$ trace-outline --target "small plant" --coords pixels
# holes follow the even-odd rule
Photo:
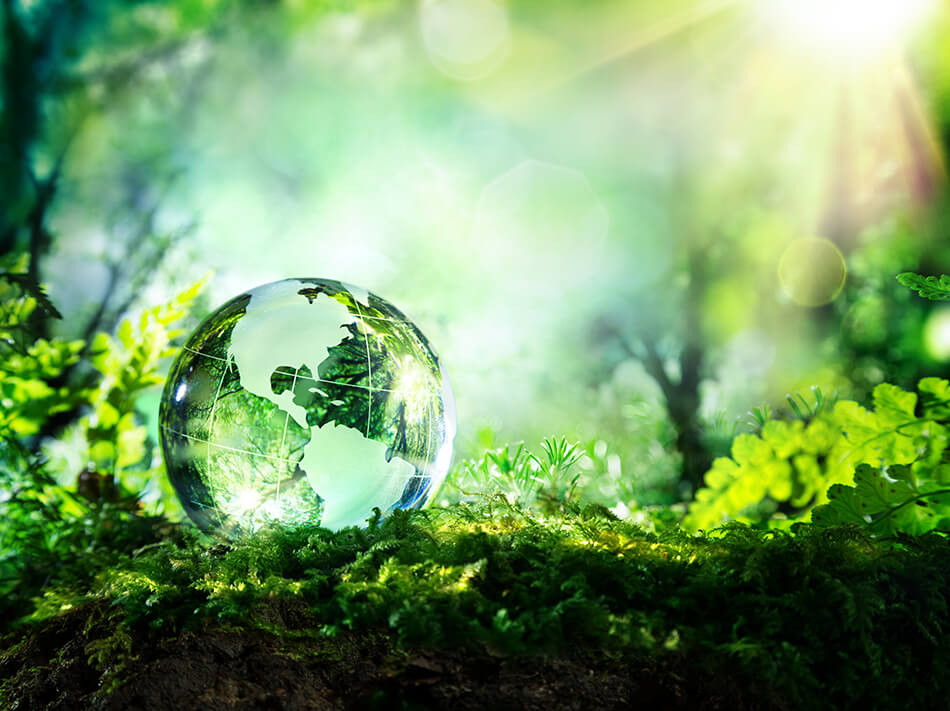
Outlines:
[[[84,341],[40,338],[37,334],[41,319],[59,316],[39,287],[27,280],[24,257],[0,276],[0,488],[5,493],[0,500],[0,616],[11,620],[28,613],[42,590],[51,585],[66,584],[77,590],[89,585],[98,567],[113,564],[139,547],[156,542],[167,524],[160,516],[146,515],[139,503],[139,491],[160,474],[160,459],[149,456],[144,428],[134,404],[142,390],[160,383],[159,360],[168,354],[170,340],[180,334],[174,327],[202,285],[193,286],[165,305],[147,310],[136,320],[124,320],[116,338],[99,333],[88,347]],[[77,412],[80,419],[59,438],[80,452],[86,466],[69,468],[69,457],[55,460],[37,446],[40,435],[58,413]],[[68,385],[68,369],[82,366],[91,378],[78,387]]]
[[[164,482],[162,461],[155,452],[151,457],[146,447],[146,430],[136,409],[136,401],[144,390],[161,385],[164,379],[158,370],[163,360],[175,354],[170,342],[184,334],[178,325],[205,284],[201,279],[166,303],[143,311],[137,319],[127,318],[121,322],[114,337],[106,333],[97,333],[89,347],[89,361],[98,374],[98,384],[89,394],[89,411],[79,422],[81,437],[88,445],[86,460],[94,470],[111,479],[124,489],[125,496],[149,486],[161,487]]]
[[[58,413],[71,409],[84,400],[85,393],[72,391],[61,382],[63,373],[79,360],[84,343],[78,340],[48,339],[40,337],[38,325],[47,318],[61,318],[40,287],[30,281],[24,272],[26,257],[13,261],[8,270],[0,273],[0,362],[2,377],[0,385],[0,437],[6,445],[5,454],[21,461],[32,443],[26,440],[40,432],[44,423]],[[17,468],[9,461],[4,463],[11,474]]]
[[[764,424],[759,434],[741,434],[732,442],[731,457],[718,457],[706,474],[704,487],[698,490],[683,522],[690,530],[706,529],[721,525],[730,519],[762,525],[787,526],[790,521],[803,516],[816,503],[824,501],[824,494],[830,484],[847,480],[852,471],[843,457],[843,448],[840,431],[829,414],[823,413],[806,422],[800,419],[790,421],[770,420]]]
[[[745,421],[745,424],[756,434],[760,434],[764,426],[772,417],[772,409],[766,402],[763,405],[754,407],[748,411]]]
[[[521,442],[487,450],[480,458],[465,460],[456,466],[451,473],[442,496],[447,500],[499,495],[513,504],[528,507],[536,505],[546,509],[557,508],[575,500],[581,472],[574,469],[586,452],[580,443],[571,444],[564,438],[549,437],[542,441],[540,455],[530,451]]]
[[[549,508],[558,508],[574,500],[576,496],[578,481],[581,476],[581,471],[573,471],[575,466],[585,453],[584,449],[578,441],[570,445],[565,438],[548,437],[541,442],[541,448],[544,455],[544,459],[533,453],[530,456],[541,473],[541,487],[538,496]]]
[[[950,382],[937,378],[923,378],[918,385],[918,393],[907,392],[891,384],[879,384],[873,392],[873,409],[867,409],[852,401],[837,401],[832,408],[816,391],[815,405],[805,411],[806,402],[800,401],[802,418],[788,422],[772,420],[764,424],[759,435],[741,435],[733,442],[732,457],[717,459],[706,476],[706,485],[691,504],[684,523],[693,530],[718,525],[729,519],[784,527],[794,520],[807,520],[810,510],[818,504],[812,520],[821,525],[851,524],[865,527],[871,534],[920,533],[946,527],[950,521],[950,501],[944,495],[950,480],[950,467],[944,461],[950,429]]]
[[[816,417],[822,412],[831,409],[838,400],[838,394],[836,391],[831,397],[826,398],[821,390],[819,386],[812,386],[811,391],[813,396],[814,402],[810,402],[799,392],[792,394],[786,394],[786,401],[790,410],[796,418],[807,423]]]

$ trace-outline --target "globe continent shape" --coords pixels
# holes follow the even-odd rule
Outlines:
[[[378,507],[382,512],[426,505],[447,473],[456,426],[452,392],[437,356],[419,329],[390,303],[358,287],[326,279],[289,279],[261,286],[229,301],[206,319],[189,338],[169,373],[160,414],[162,443],[169,477],[186,511],[201,527],[247,532],[271,524],[319,524],[329,528],[359,525]]]

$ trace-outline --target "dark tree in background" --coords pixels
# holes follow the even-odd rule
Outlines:
[[[206,67],[182,67],[182,54],[197,41],[219,29],[223,19],[211,11],[173,32],[158,36],[146,26],[116,22],[116,18],[126,19],[139,2],[60,0],[24,4],[3,0],[2,88],[3,106],[0,124],[0,255],[22,252],[29,253],[29,277],[36,283],[44,280],[44,262],[57,240],[75,240],[75,234],[54,234],[49,219],[58,195],[81,187],[63,182],[63,167],[71,158],[72,141],[91,117],[131,98],[143,73],[159,68],[175,75],[175,87],[164,110],[179,113],[183,127],[197,106]],[[187,218],[175,226],[159,225],[156,220],[166,196],[186,167],[162,146],[146,144],[143,148],[128,151],[118,165],[98,166],[111,185],[93,194],[106,210],[108,243],[102,255],[106,276],[97,302],[85,315],[84,322],[67,324],[67,333],[88,339],[98,330],[111,331],[149,282],[166,254],[194,230],[194,218]],[[132,144],[128,137],[114,136],[115,142]]]
[[[3,0],[2,89],[0,125],[0,256],[29,254],[27,273],[17,278],[28,279],[34,292],[46,278],[43,266],[58,240],[71,241],[77,237],[51,225],[51,215],[61,193],[87,188],[66,182],[63,168],[72,158],[73,140],[89,119],[128,99],[142,73],[160,66],[175,72],[182,53],[197,38],[194,29],[157,37],[133,24],[117,31],[115,18],[133,9],[139,3],[66,0],[24,4]],[[130,150],[117,165],[96,166],[111,185],[92,194],[108,216],[107,240],[100,256],[106,279],[99,285],[97,302],[77,311],[79,318],[57,326],[58,332],[85,340],[87,352],[96,333],[113,331],[121,318],[137,303],[169,251],[190,234],[196,222],[190,217],[171,227],[156,222],[166,196],[184,168],[163,156],[157,145],[150,154]],[[193,69],[181,73],[168,110],[180,112],[185,126],[198,101],[196,94],[207,72]],[[53,387],[88,387],[96,377],[78,360],[50,382]],[[45,423],[35,440],[57,434],[80,415],[78,407],[59,412]],[[54,328],[52,320],[36,321],[37,337],[51,337]],[[212,33],[217,18],[201,18],[199,33]],[[127,141],[127,137],[115,136],[117,142]]]

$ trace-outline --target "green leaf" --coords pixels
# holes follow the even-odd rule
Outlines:
[[[801,421],[788,422],[777,420],[768,421],[763,427],[761,435],[763,440],[771,447],[779,458],[787,458],[801,449],[801,435],[805,424]]]
[[[950,500],[946,496],[950,491],[937,489],[933,486],[929,486],[923,491],[918,486],[913,468],[908,466],[892,466],[878,472],[874,484],[878,487],[886,490],[886,501],[888,508],[875,521],[875,525],[891,532],[902,532],[919,535],[934,529],[941,518],[950,514]]]
[[[911,272],[905,272],[897,275],[897,280],[904,286],[916,291],[921,297],[933,301],[950,300],[950,276],[944,274],[939,277],[922,275]]]
[[[924,438],[923,434],[927,423],[916,418],[914,414],[916,395],[905,392],[889,383],[876,386],[873,397],[876,409],[872,412],[851,401],[841,401],[835,406],[834,413],[848,444],[848,457],[856,464],[865,462],[877,465],[881,463],[907,464],[917,460]]]
[[[719,457],[714,460],[712,467],[705,475],[705,482],[707,487],[717,489],[723,488],[732,483],[736,477],[736,473],[739,468],[733,460],[723,457]]]
[[[788,500],[792,497],[793,489],[793,481],[791,477],[791,466],[786,460],[782,459],[773,462],[763,469],[763,477],[767,482],[767,488],[769,495],[777,501],[784,501]]]
[[[116,469],[121,470],[139,463],[146,454],[145,443],[147,432],[146,427],[137,425],[132,413],[128,413],[122,417],[118,427],[118,435],[116,441]]]
[[[17,273],[5,272],[0,275],[11,283],[15,283],[35,300],[38,305],[50,316],[57,319],[62,319],[63,317],[50,300],[43,287],[39,284],[27,273]]]
[[[767,443],[761,439],[751,434],[741,434],[734,440],[732,448],[732,455],[736,462],[741,466],[763,464],[773,458],[773,452]]]
[[[107,402],[103,401],[97,405],[95,413],[95,419],[90,422],[93,427],[104,429],[110,429],[116,426],[120,418],[120,414],[116,408]]]
[[[924,417],[943,420],[950,419],[950,381],[940,378],[928,377],[922,379],[918,385]]]
[[[101,441],[94,444],[89,450],[89,459],[97,464],[101,468],[106,469],[110,469],[115,457],[115,447],[113,443],[108,441]]]
[[[854,524],[864,527],[870,524],[870,517],[866,512],[867,506],[862,501],[854,488],[839,484],[829,487],[828,494],[829,503],[814,508],[812,512],[812,522],[818,525],[827,527],[839,525]]]
[[[800,438],[802,451],[812,454],[820,454],[830,451],[841,438],[841,431],[828,417],[813,419],[805,428]]]
[[[873,524],[875,529],[910,532],[931,530],[945,518],[950,521],[950,509],[943,511],[943,488],[950,484],[950,462],[944,462],[950,431],[950,382],[936,377],[921,380],[918,395],[887,383],[875,387],[870,410],[853,401],[836,401],[834,408],[815,413],[807,424],[800,421],[770,421],[762,424],[760,437],[746,433],[734,439],[731,459],[716,459],[682,522],[689,529],[709,528],[730,519],[779,526],[808,515],[809,507],[825,504],[817,513],[818,520]],[[775,503],[789,502],[794,513],[787,517],[775,517]],[[831,486],[854,481],[855,486]]]
[[[873,395],[873,401],[879,425],[883,426],[898,427],[916,419],[914,413],[917,397],[915,393],[907,392],[896,386],[888,383],[882,383],[874,388]]]
[[[900,532],[918,535],[933,530],[942,519],[950,514],[950,489],[940,489],[932,482],[927,482],[928,486],[919,486],[913,468],[905,465],[874,467],[862,463],[855,471],[853,487],[834,485],[828,492],[829,503],[815,508],[812,514],[812,521],[819,525],[858,524],[874,535],[893,535]]]

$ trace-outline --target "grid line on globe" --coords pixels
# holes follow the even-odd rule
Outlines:
[[[366,389],[370,389],[366,386],[358,384],[342,383],[338,381],[328,381],[317,378],[309,378],[317,382],[323,382],[332,383],[343,387],[368,390]],[[226,358],[222,358],[199,352],[189,348],[183,345],[183,349],[199,356],[210,358],[224,362],[228,362]],[[275,372],[292,376],[299,369],[286,370],[288,369],[276,368]],[[384,392],[396,392],[390,389],[376,387],[372,389]]]
[[[279,508],[281,478],[285,469],[284,465],[290,463],[286,460],[280,460],[278,471],[277,491],[275,499]],[[284,424],[282,430],[280,446],[279,451],[283,452],[286,440],[287,427],[291,415],[288,412],[285,417]],[[296,387],[299,371],[299,367],[294,370],[292,385],[292,389]]]
[[[213,435],[215,408],[217,404],[223,384],[230,371],[231,365],[230,359],[228,359],[218,384],[213,400],[209,417],[208,428],[209,437],[206,443],[207,447],[207,465],[210,470],[211,467],[211,438]]]
[[[161,436],[170,478],[186,511],[201,527],[246,531],[273,524],[318,524],[333,528],[362,523],[377,507],[383,512],[426,505],[447,473],[456,426],[453,396],[439,358],[418,328],[389,302],[351,285],[324,279],[290,279],[265,285],[233,299],[205,319],[187,341],[170,372],[162,402]]]
[[[368,393],[366,436],[370,437],[370,428],[372,404],[372,361],[368,339],[368,331],[358,300],[353,301],[359,316],[360,322],[363,326],[363,330],[364,344],[366,349],[366,353],[368,373]]]

